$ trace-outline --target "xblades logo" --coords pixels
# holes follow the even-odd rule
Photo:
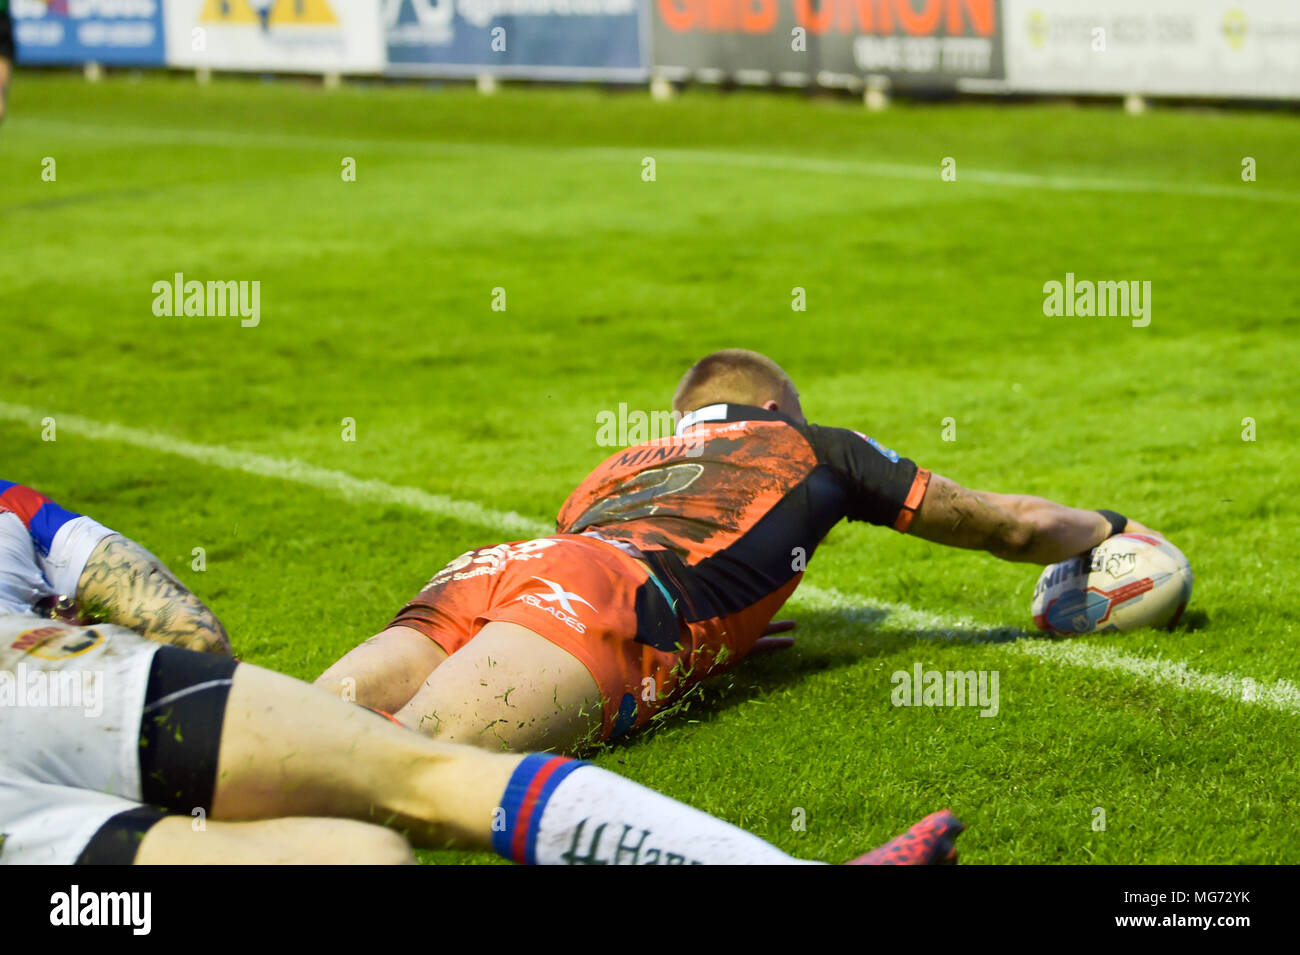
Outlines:
[[[566,591],[563,587],[553,581],[533,575],[532,579],[537,580],[550,588],[550,592],[530,593],[520,596],[516,599],[551,615],[579,633],[585,633],[586,627],[577,617],[578,612],[573,605],[574,601],[580,603],[593,610],[597,609],[592,604],[578,594]]]
[[[545,584],[553,590],[550,594],[536,594],[539,600],[557,602],[568,614],[577,614],[570,602],[570,598],[579,602],[594,610],[594,606],[576,593],[567,592],[559,585],[552,581],[536,576],[531,577]]]

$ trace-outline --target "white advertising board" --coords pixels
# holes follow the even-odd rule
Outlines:
[[[386,63],[379,0],[164,0],[167,65],[178,67],[207,67],[220,70],[329,73],[380,73]]]
[[[1300,98],[1300,3],[1295,0],[1014,0],[1004,0],[1003,27],[1005,39],[1006,87],[1014,91],[1214,97]]]

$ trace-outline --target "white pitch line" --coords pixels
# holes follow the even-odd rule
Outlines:
[[[45,414],[55,419],[56,428],[95,440],[124,443],[152,451],[175,455],[203,464],[286,481],[317,488],[350,501],[401,505],[411,509],[484,527],[522,538],[530,538],[554,533],[555,528],[512,511],[501,511],[414,488],[397,486],[376,480],[358,478],[344,472],[317,467],[298,461],[181,440],[162,434],[112,423],[98,422],[75,415],[46,413],[24,406],[0,402],[0,417],[31,424],[38,429]]]
[[[1140,657],[1077,640],[1030,639],[1019,628],[993,626],[969,619],[937,614],[900,604],[872,602],[864,597],[803,582],[791,600],[795,605],[832,612],[870,629],[880,627],[883,612],[891,629],[924,631],[930,638],[987,644],[1009,652],[1067,666],[1118,673],[1155,685],[1191,690],[1284,713],[1300,715],[1300,690],[1287,680],[1264,684],[1249,678],[1200,672],[1172,659]],[[416,511],[488,528],[513,537],[528,538],[553,535],[555,526],[509,511],[503,511],[408,487],[397,486],[297,461],[180,440],[155,432],[63,414],[49,414],[27,406],[0,402],[0,418],[31,425],[37,430],[46,414],[55,419],[59,428],[93,440],[124,443],[150,451],[174,455],[203,464],[312,487],[351,501],[403,506]]]
[[[528,153],[589,160],[627,163],[639,168],[647,149],[451,142],[355,137],[332,138],[293,134],[135,126],[88,125],[49,120],[15,119],[15,131],[44,129],[61,135],[86,136],[106,141],[101,145],[111,145],[115,139],[220,147],[317,149],[330,151],[368,149],[421,154],[479,155]],[[1263,188],[1251,183],[1233,184],[1172,182],[1168,181],[962,168],[958,182],[990,186],[1070,192],[1173,195],[1253,201],[1300,203],[1300,192]],[[733,151],[664,148],[648,150],[659,160],[757,169],[933,182],[947,191],[958,183],[941,183],[938,165],[930,166]]]
[[[1019,641],[1009,647],[1020,654],[1039,657],[1055,663],[1123,673],[1155,685],[1192,689],[1230,700],[1250,704],[1285,713],[1300,714],[1300,691],[1291,681],[1283,680],[1272,683],[1259,683],[1252,678],[1199,672],[1182,662],[1159,657],[1153,659],[1126,654],[1114,648],[1093,646],[1073,641]]]
[[[923,631],[933,639],[985,643],[1014,654],[1040,659],[1055,664],[1124,674],[1149,684],[1192,690],[1293,715],[1300,715],[1300,689],[1287,679],[1263,684],[1249,677],[1196,671],[1182,662],[1159,657],[1147,658],[1076,639],[1047,639],[1014,627],[1000,627],[968,619],[944,616],[898,604],[882,603],[864,604],[864,598],[836,590],[801,584],[791,600],[811,609],[835,612],[873,627],[887,625],[890,629]],[[882,611],[887,615],[883,621],[879,618]]]

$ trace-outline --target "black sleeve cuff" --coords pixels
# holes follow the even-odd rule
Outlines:
[[[1111,526],[1111,532],[1108,537],[1123,533],[1129,520],[1123,515],[1113,510],[1099,509],[1097,512],[1107,519]]]

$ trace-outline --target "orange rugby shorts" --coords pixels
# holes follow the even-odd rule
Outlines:
[[[450,655],[463,648],[488,621],[506,621],[532,630],[576,657],[592,675],[602,694],[604,739],[645,723],[686,687],[713,669],[702,662],[712,657],[694,644],[708,641],[681,622],[668,593],[642,563],[606,541],[580,535],[560,535],[470,550],[449,563],[398,614],[389,626],[407,626],[426,635]],[[698,661],[704,670],[694,673]]]

